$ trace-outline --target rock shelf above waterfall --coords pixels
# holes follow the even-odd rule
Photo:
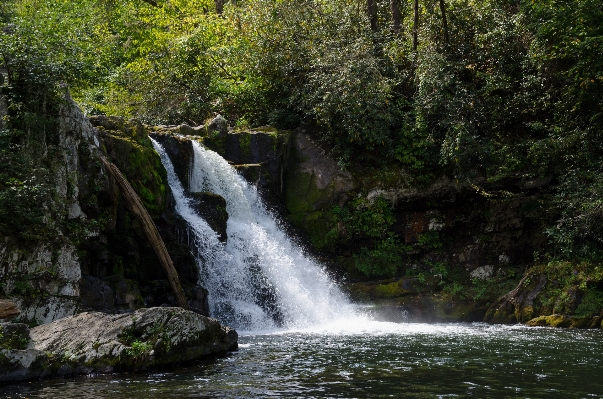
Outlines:
[[[5,329],[13,337],[18,331],[20,339],[15,342],[5,342],[0,338],[0,381],[15,381],[45,377],[79,374],[123,372],[142,370],[155,366],[164,366],[212,355],[222,355],[237,348],[238,334],[234,329],[222,326],[218,321],[180,308],[161,307],[140,309],[133,313],[114,315],[96,312],[88,312],[69,317],[28,330],[26,325],[14,323],[0,324],[0,337]]]

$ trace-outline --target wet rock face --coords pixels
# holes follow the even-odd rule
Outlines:
[[[30,331],[31,341],[26,348],[6,349],[0,350],[0,381],[13,381],[51,376],[91,373],[110,373],[116,371],[134,371],[151,367],[155,365],[166,365],[191,360],[210,355],[220,355],[237,348],[238,335],[235,330],[220,325],[217,321],[183,309],[166,307],[160,308],[140,309],[131,314],[113,315],[93,312],[83,313],[34,328]]]
[[[286,208],[290,214],[289,218],[292,223],[306,231],[311,242],[318,248],[323,248],[325,238],[333,227],[331,223],[332,216],[331,211],[334,206],[343,206],[350,198],[349,193],[355,189],[358,183],[353,179],[351,173],[341,170],[336,161],[329,157],[321,147],[307,134],[303,131],[296,131],[292,139],[290,160],[287,165],[284,181],[283,197]]]
[[[191,310],[197,313],[208,317],[210,316],[209,309],[208,297],[209,293],[208,290],[203,287],[199,286],[194,286],[192,292],[192,299],[188,301],[191,308]]]
[[[226,201],[222,196],[208,192],[202,192],[198,193],[190,193],[191,200],[190,205],[196,213],[205,219],[212,229],[218,233],[218,237],[220,241],[225,242],[227,239],[227,228],[228,214],[226,210]]]
[[[152,138],[162,145],[169,157],[174,167],[175,172],[183,186],[187,191],[189,188],[189,184],[192,171],[193,153],[192,143],[190,139],[169,133],[161,132],[154,132],[149,135]]]
[[[283,185],[285,172],[289,157],[291,133],[287,131],[283,131],[268,127],[242,131],[231,131],[226,134],[210,134],[202,140],[208,148],[217,152],[234,165],[248,181],[256,186],[266,200],[280,200],[283,195]]]

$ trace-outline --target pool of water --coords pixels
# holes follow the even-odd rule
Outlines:
[[[495,326],[483,324],[401,324],[372,322],[367,325],[329,326],[307,330],[240,333],[240,350],[225,357],[207,360],[168,371],[125,375],[85,376],[68,379],[47,380],[0,386],[0,398],[268,398],[272,397],[335,398],[437,398],[460,397],[495,398],[603,398],[603,330],[573,330],[516,326]]]

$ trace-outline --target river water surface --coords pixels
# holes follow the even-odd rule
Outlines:
[[[366,322],[362,325],[334,325],[311,330],[241,333],[238,351],[221,358],[208,360],[167,371],[125,375],[93,376],[32,382],[0,387],[0,397],[18,398],[244,398],[296,397],[303,398],[436,398],[461,397],[496,398],[603,398],[603,331],[497,326],[482,324],[398,324]]]

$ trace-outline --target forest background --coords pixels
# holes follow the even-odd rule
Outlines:
[[[554,182],[550,201],[543,205],[556,222],[545,230],[550,243],[539,262],[572,262],[599,276],[603,249],[603,10],[596,0],[235,0],[4,0],[0,6],[0,68],[3,94],[10,96],[11,109],[0,133],[0,234],[22,231],[23,239],[38,239],[43,230],[25,227],[43,225],[44,211],[37,206],[51,190],[20,149],[36,137],[27,136],[32,126],[50,124],[44,110],[65,84],[88,115],[103,114],[137,118],[148,124],[202,124],[218,112],[240,128],[267,125],[289,130],[303,123],[309,125],[344,170],[360,166],[371,169],[404,168],[417,187],[425,187],[444,174],[459,185],[472,185],[477,178],[491,183],[548,179]],[[381,231],[374,233],[382,239],[369,257],[400,245]],[[365,270],[365,274],[388,275],[388,270]]]

